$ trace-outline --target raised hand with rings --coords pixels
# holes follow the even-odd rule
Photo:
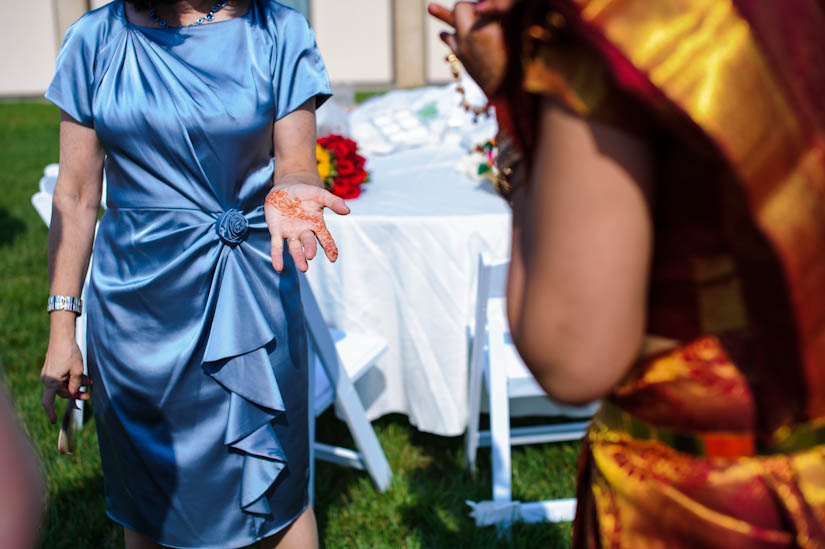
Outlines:
[[[505,75],[507,61],[503,30],[497,18],[501,7],[497,4],[506,4],[513,0],[501,0],[497,2],[489,0],[479,3],[463,1],[456,3],[452,11],[437,3],[428,4],[428,11],[431,15],[452,27],[454,32],[441,32],[440,37],[460,60],[470,75],[478,84],[489,98],[493,98],[501,85]]]

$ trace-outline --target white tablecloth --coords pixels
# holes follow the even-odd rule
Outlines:
[[[420,430],[447,436],[460,435],[466,427],[467,399],[468,330],[473,318],[478,255],[483,250],[501,258],[508,256],[510,239],[510,209],[491,187],[460,174],[455,167],[467,149],[453,140],[453,144],[439,144],[372,158],[368,166],[373,177],[361,197],[348,202],[353,212],[344,218],[327,213],[327,223],[340,248],[340,259],[333,265],[321,257],[310,263],[308,278],[328,323],[341,329],[377,333],[389,341],[389,351],[357,385],[370,420],[392,412],[404,413]]]

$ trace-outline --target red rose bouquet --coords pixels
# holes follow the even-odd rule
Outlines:
[[[331,135],[317,139],[316,146],[316,157],[319,174],[326,188],[332,193],[345,199],[357,198],[361,192],[361,184],[368,182],[368,173],[364,168],[366,160],[357,153],[357,145],[355,141],[339,135]]]

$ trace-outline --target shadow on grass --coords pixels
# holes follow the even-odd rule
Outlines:
[[[315,508],[322,548],[366,547],[411,549],[448,547],[469,548],[541,547],[550,549],[570,546],[570,524],[515,524],[509,537],[499,537],[494,527],[476,527],[464,500],[483,501],[491,497],[491,469],[489,448],[479,451],[475,476],[464,467],[463,437],[441,437],[419,432],[410,426],[406,416],[392,415],[372,422],[393,470],[393,480],[388,492],[378,493],[366,472],[322,462],[316,462]],[[56,461],[53,472],[60,476],[59,485],[51,486],[40,546],[51,548],[123,548],[121,528],[106,518],[102,475],[91,450],[97,451],[93,432],[86,432],[83,444],[87,455],[77,455],[70,461]],[[577,444],[555,444],[516,448],[513,452],[514,480],[514,499],[527,501],[573,494]],[[322,442],[353,448],[353,442],[346,426],[329,410],[318,419],[317,438]],[[91,420],[86,428],[94,428]]]
[[[564,525],[546,524],[516,524],[512,526],[509,536],[501,536],[495,527],[477,527],[469,514],[471,510],[465,500],[479,501],[488,500],[492,497],[490,451],[482,448],[478,454],[476,471],[472,474],[464,464],[464,437],[446,438],[416,432],[413,443],[431,451],[431,460],[429,464],[412,472],[407,482],[412,494],[414,503],[403,506],[402,517],[416,532],[422,547],[446,546],[453,547],[537,547],[552,548],[569,546],[569,534]],[[514,494],[514,499],[519,499],[518,494]]]
[[[40,547],[51,549],[75,549],[80,547],[92,549],[111,549],[123,547],[122,529],[108,518],[105,513],[103,478],[101,474],[73,479],[72,486],[49,494],[41,528]]]
[[[16,239],[18,235],[25,231],[26,227],[24,221],[12,215],[6,208],[0,207],[0,247],[12,245]]]
[[[570,542],[570,524],[517,524],[513,526],[509,537],[499,537],[495,527],[477,528],[465,500],[481,501],[491,498],[490,450],[480,450],[475,476],[464,467],[463,437],[441,437],[420,432],[410,427],[406,417],[394,415],[372,422],[392,467],[394,476],[391,487],[385,494],[377,494],[366,473],[343,467],[318,463],[316,486],[316,510],[322,542],[325,547],[471,547],[475,548],[522,547],[568,547]],[[352,447],[346,426],[329,412],[321,417],[318,424],[319,440]],[[527,457],[534,462],[530,467],[532,475],[543,476],[541,465],[546,456],[546,449]],[[514,499],[526,499],[514,485]]]

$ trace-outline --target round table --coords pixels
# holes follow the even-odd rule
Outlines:
[[[508,257],[510,241],[510,209],[504,200],[494,193],[491,184],[472,179],[455,169],[467,149],[456,143],[432,145],[372,158],[368,164],[372,180],[359,198],[348,201],[352,214],[342,217],[327,213],[327,222],[341,252],[335,265],[319,257],[309,265],[308,279],[328,324],[338,329],[379,334],[389,342],[388,351],[356,385],[370,420],[395,411],[408,415],[411,423],[422,431],[449,436],[461,435],[466,426],[469,335],[474,312],[478,255],[485,251],[496,257]]]

